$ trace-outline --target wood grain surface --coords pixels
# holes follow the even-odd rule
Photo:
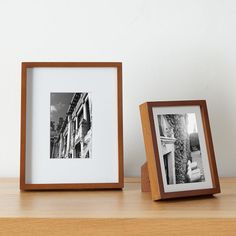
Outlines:
[[[141,192],[140,182],[140,178],[128,178],[126,181],[124,190],[70,191],[19,191],[18,179],[0,179],[0,235],[111,235],[156,235],[159,233],[161,235],[235,235],[236,229],[236,178],[221,178],[221,185],[222,193],[212,197],[193,197],[174,200],[152,201],[151,194]]]

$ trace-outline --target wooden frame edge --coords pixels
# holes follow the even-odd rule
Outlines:
[[[123,86],[122,77],[122,63],[116,63],[117,71],[117,106],[118,124],[118,149],[119,167],[119,184],[120,188],[123,188],[124,186],[124,161],[123,134],[123,95],[122,90]]]
[[[23,190],[25,189],[25,162],[26,142],[26,109],[27,83],[27,67],[26,65],[22,63],[21,70],[21,119],[20,124],[21,122],[20,129],[20,189]]]
[[[207,103],[204,99],[202,102],[201,111],[202,119],[204,130],[205,139],[206,141],[207,151],[208,155],[210,152],[211,156],[210,154],[211,157],[209,161],[210,165],[212,180],[214,187],[215,192],[213,193],[219,193],[221,192],[219,178],[218,173],[217,166],[214,149],[213,141],[211,132],[210,123],[207,106]]]
[[[122,67],[122,62],[22,62],[22,66],[28,68],[45,67],[82,67],[117,67]]]
[[[159,180],[156,163],[156,159],[154,147],[154,143],[151,125],[149,108],[148,103],[144,103],[139,106],[140,111],[141,119],[145,148],[147,163],[149,179],[150,180],[150,184],[152,199],[155,200],[161,199],[161,195],[159,185]]]
[[[20,190],[80,190],[119,189],[123,189],[124,185],[124,180],[123,139],[123,98],[122,75],[122,62],[22,62],[21,67],[21,105],[20,138],[20,179],[19,184]],[[36,67],[68,67],[66,68],[75,67],[102,67],[106,68],[113,67],[117,69],[117,110],[118,148],[118,182],[104,183],[73,183],[41,184],[26,184],[25,179],[26,173],[25,175],[26,168],[25,170],[26,146],[26,111],[27,103],[26,105],[27,91],[27,69]]]

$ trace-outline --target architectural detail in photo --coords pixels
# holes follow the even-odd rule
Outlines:
[[[176,184],[187,183],[200,182],[205,181],[201,152],[198,134],[197,126],[196,117],[194,113],[188,113],[186,114],[170,114],[158,115],[158,120],[160,135],[161,145],[161,149],[163,156],[163,161],[165,169],[166,180],[167,184]]]
[[[92,142],[92,115],[91,98],[89,93],[51,93],[50,122],[50,158],[91,158]]]

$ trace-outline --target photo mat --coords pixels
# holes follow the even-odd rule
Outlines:
[[[183,191],[212,188],[212,181],[204,133],[200,108],[199,106],[177,106],[173,107],[157,107],[153,108],[153,116],[158,147],[159,157],[164,190],[166,192],[174,192]]]

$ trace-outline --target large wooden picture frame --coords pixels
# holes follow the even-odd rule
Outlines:
[[[206,101],[204,100],[195,100],[191,101],[165,101],[147,102],[140,105],[140,110],[147,160],[147,169],[145,164],[142,170],[142,175],[144,183],[143,191],[148,191],[147,185],[150,183],[150,187],[153,200],[202,195],[208,195],[220,193],[220,188],[210,127]]]
[[[22,62],[21,115],[20,190],[89,189],[122,189],[124,185],[123,164],[123,129],[122,106],[122,63],[118,62]]]

